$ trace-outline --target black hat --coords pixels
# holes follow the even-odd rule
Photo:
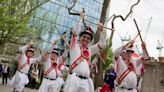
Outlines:
[[[30,47],[29,48],[28,47],[26,51],[30,51],[34,52],[34,48]]]
[[[55,54],[59,55],[58,49],[56,48],[54,48],[51,53],[57,53]]]
[[[126,53],[128,51],[134,53],[134,48],[130,47],[131,48],[126,48]]]
[[[84,34],[88,34],[91,38],[92,41],[93,37],[93,32],[91,28],[92,27],[87,27],[85,30],[80,33],[80,37]]]

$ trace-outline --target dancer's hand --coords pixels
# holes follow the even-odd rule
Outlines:
[[[146,46],[145,42],[144,43],[143,41],[141,45],[143,50],[146,50]]]
[[[103,26],[105,26],[101,23],[98,23],[97,26],[98,29],[100,29],[100,31],[103,31]]]
[[[85,13],[84,12],[80,12],[80,16],[83,20],[84,19]]]
[[[55,39],[52,44],[55,45],[57,44],[58,40]]]
[[[33,45],[33,41],[31,40],[29,44],[30,47],[34,46]]]

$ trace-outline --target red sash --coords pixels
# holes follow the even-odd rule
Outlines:
[[[88,48],[84,49],[79,48],[81,49],[81,55],[74,61],[72,65],[70,65],[69,70],[69,72],[73,72],[71,71],[80,63],[82,63],[80,62],[84,59],[86,59],[88,63],[88,65],[90,65],[90,61],[89,58],[90,54],[89,53]]]
[[[30,58],[26,56],[27,58],[27,62],[21,65],[20,62],[19,58],[21,57],[18,58],[18,69],[19,71],[25,67],[25,66],[30,65]]]
[[[120,77],[117,77],[116,80],[119,86],[123,80],[131,71],[135,72],[136,71],[133,64],[131,63],[130,63],[127,65],[128,69],[123,72]],[[116,70],[118,73],[118,62],[116,65]],[[116,62],[118,59],[118,57],[115,57]]]
[[[44,76],[46,76],[53,70],[57,71],[56,72],[56,79],[58,77],[57,70],[57,63],[56,62],[52,62],[54,60],[51,60],[51,66],[51,67],[47,69],[48,70],[44,72]]]
[[[116,80],[118,84],[119,85],[120,85],[124,78],[129,74],[131,70],[129,69],[128,69],[118,78],[117,76]]]

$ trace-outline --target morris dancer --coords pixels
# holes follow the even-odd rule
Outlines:
[[[11,87],[12,85],[14,89],[14,92],[22,92],[24,87],[25,87],[26,83],[27,85],[29,81],[28,76],[29,71],[30,67],[31,64],[36,63],[36,62],[41,60],[41,56],[37,58],[32,57],[34,56],[34,49],[32,47],[32,41],[31,43],[20,48],[20,54],[18,58],[18,67],[16,72],[10,83]]]
[[[127,44],[120,47],[114,52],[114,56],[116,68],[116,72],[117,76],[115,83],[115,92],[135,92],[139,91],[137,89],[137,81],[136,70],[137,68],[140,64],[142,62],[147,59],[148,59],[148,57],[145,51],[146,45],[145,47],[145,43],[142,43],[143,56],[141,56],[137,59],[135,61],[131,58],[134,51],[132,47],[132,46],[134,42],[133,40],[131,41]]]
[[[102,30],[103,26],[100,22],[98,25],[98,29],[102,32],[100,32],[100,38],[99,42],[94,45],[90,46],[87,45],[92,41],[93,37],[93,33],[91,28],[89,27],[88,27],[83,31],[80,34],[80,32],[81,26],[83,23],[82,24],[82,20],[84,17],[84,13],[82,13],[80,14],[81,18],[80,20],[77,24],[73,29],[72,42],[71,41],[70,58],[70,64],[71,64],[69,68],[69,74],[65,83],[64,90],[64,92],[94,92],[94,88],[93,83],[90,77],[90,67],[89,69],[90,63],[90,57],[98,52],[103,46],[105,42],[105,41]],[[79,34],[80,42],[78,45],[77,35]]]
[[[63,62],[66,57],[68,53],[68,50],[66,49],[62,56],[58,57],[59,55],[59,53],[57,49],[55,48],[54,47],[54,46],[57,42],[57,40],[55,40],[52,45],[43,57],[42,60],[43,58],[44,70],[44,77],[41,85],[39,89],[39,92],[60,92],[61,85],[63,85],[64,81],[60,78],[61,74],[61,66],[58,65],[62,63],[63,63]]]

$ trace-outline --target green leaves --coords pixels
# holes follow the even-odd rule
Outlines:
[[[103,63],[103,70],[106,71],[111,63],[113,62],[113,53],[111,48],[104,48],[103,51],[103,55],[105,53],[106,54],[105,57],[107,59],[102,58],[105,60],[105,63]]]
[[[5,44],[6,43],[14,43],[12,42],[19,44],[25,44],[23,43],[19,43],[19,40],[31,39],[33,37],[29,37],[31,36],[38,35],[38,31],[34,30],[33,29],[34,26],[28,26],[30,22],[31,17],[36,13],[34,11],[39,7],[44,4],[49,0],[16,0],[1,0],[0,3],[0,20],[1,18],[0,25],[0,46]]]

